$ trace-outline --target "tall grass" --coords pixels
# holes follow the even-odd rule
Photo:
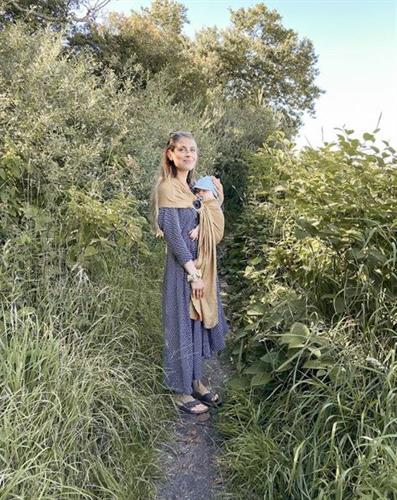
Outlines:
[[[386,141],[380,150],[373,134],[364,134],[363,141],[352,137],[352,131],[345,131],[335,144],[326,144],[317,150],[307,149],[298,154],[281,135],[249,159],[248,203],[235,227],[235,236],[230,238],[224,266],[229,273],[231,311],[236,333],[228,344],[236,364],[237,375],[231,380],[217,424],[226,440],[220,459],[236,498],[250,498],[282,499],[397,499],[397,466],[396,332],[397,320],[396,227],[397,185],[396,152]]]
[[[43,278],[38,287],[35,306],[31,306],[16,296],[3,302],[0,347],[1,393],[0,426],[0,446],[2,461],[1,498],[151,498],[154,494],[154,483],[161,473],[157,466],[156,445],[166,434],[167,420],[172,417],[171,406],[162,386],[159,354],[161,349],[159,270],[154,264],[163,255],[159,248],[157,253],[147,257],[130,269],[114,266],[100,282],[94,282],[82,271],[49,281]]]
[[[230,488],[238,498],[247,498],[246,491],[250,492],[250,498],[282,499],[287,498],[302,499],[397,498],[397,454],[395,450],[397,439],[397,402],[396,387],[397,365],[394,348],[390,350],[382,364],[362,356],[365,345],[356,349],[352,348],[350,339],[351,329],[338,325],[329,334],[338,337],[338,343],[347,347],[340,349],[334,363],[331,376],[308,374],[297,365],[286,381],[275,382],[264,388],[237,388],[230,385],[217,425],[226,440],[224,448],[219,460],[228,472]]]

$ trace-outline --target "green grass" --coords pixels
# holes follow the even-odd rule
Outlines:
[[[3,304],[0,342],[1,404],[0,408],[1,498],[153,498],[156,480],[163,475],[157,464],[156,447],[167,435],[167,424],[173,415],[169,399],[161,383],[161,347],[159,270],[152,264],[163,255],[154,254],[128,270],[113,266],[99,283],[82,278],[82,273],[54,280],[43,279],[34,293],[36,300],[35,307],[23,304],[20,296]]]
[[[228,238],[223,267],[227,270],[229,301],[234,332],[227,345],[235,361],[236,374],[230,381],[216,424],[225,441],[219,458],[234,498],[281,500],[397,499],[397,394],[396,327],[397,300],[396,249],[397,153],[385,140],[382,151],[376,146],[373,134],[364,134],[362,140],[353,138],[352,131],[345,131],[335,144],[327,144],[316,150],[308,148],[297,154],[281,134],[248,160],[247,202],[239,219],[233,222],[234,233]]]
[[[396,445],[397,441],[396,392],[397,364],[392,350],[388,359],[378,366],[369,361],[352,363],[341,358],[335,365],[339,370],[336,378],[309,376],[299,370],[286,382],[264,389],[239,390],[230,387],[216,425],[225,438],[224,449],[219,459],[226,472],[230,482],[230,490],[244,498],[244,492],[250,491],[253,498],[279,499],[288,498],[300,499],[397,498],[397,460]]]

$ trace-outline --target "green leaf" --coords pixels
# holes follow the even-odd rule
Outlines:
[[[231,378],[228,383],[232,389],[237,390],[244,390],[250,387],[250,382],[249,377],[245,376],[238,376],[236,375]]]
[[[344,383],[347,377],[347,373],[344,367],[342,367],[335,365],[332,369],[328,371],[328,375],[333,382],[334,383],[338,385],[340,385]]]
[[[303,364],[303,368],[316,369],[326,370],[327,368],[332,367],[334,363],[319,359],[320,360],[308,360]]]
[[[244,338],[249,335],[249,331],[248,333],[245,328],[239,331],[233,336],[233,340],[239,340],[243,338]]]
[[[264,314],[265,313],[267,309],[265,305],[263,304],[258,303],[251,306],[251,308],[247,311],[247,315],[251,316],[260,315]]]
[[[308,350],[318,358],[320,358],[322,354],[320,349],[318,348],[310,347],[309,345]]]
[[[303,231],[307,231],[310,235],[316,235],[318,234],[318,230],[313,223],[308,220],[304,218],[300,217],[301,218],[298,218],[296,222],[299,228],[300,227]]]
[[[374,135],[366,132],[366,133],[363,134],[363,136],[364,140],[369,141],[370,141],[374,142],[375,140],[375,139]]]
[[[288,370],[291,368],[292,368],[292,364],[291,364],[294,359],[301,355],[302,350],[300,349],[296,349],[294,354],[286,359],[275,371],[278,372],[280,372]]]
[[[307,326],[299,322],[294,322],[289,331],[280,336],[279,341],[282,344],[288,344],[290,348],[291,346],[296,348],[305,346],[308,338],[310,337],[310,331]]]
[[[343,293],[345,297],[349,298],[354,297],[358,294],[358,292],[357,288],[353,287],[346,287]]]
[[[305,338],[301,336],[295,336],[288,333],[286,333],[282,335],[279,340],[280,344],[288,344],[289,347],[300,348],[305,346]]]
[[[276,351],[271,351],[260,357],[260,360],[265,363],[269,363],[269,364],[273,365],[276,360],[278,360],[280,353]]]
[[[294,322],[296,323],[293,323],[290,329],[290,333],[293,335],[299,335],[307,337],[310,336],[310,331],[308,327],[304,324],[299,322]]]
[[[270,374],[265,372],[261,372],[263,373],[259,373],[254,376],[251,381],[251,387],[258,386],[260,386],[268,384],[271,380],[272,378]]]
[[[279,373],[290,370],[293,366],[289,359],[288,362],[284,362],[278,367],[274,370],[277,371]]]
[[[249,374],[254,375],[260,373],[265,372],[265,367],[263,362],[259,360],[257,360],[251,365],[244,369],[243,372],[245,374]]]
[[[247,325],[242,329],[246,332],[250,332],[254,330],[258,327],[259,323],[259,321],[254,321],[254,322]]]
[[[255,265],[261,262],[262,261],[262,257],[260,256],[258,256],[254,258],[249,260],[248,263],[248,264],[253,265]]]
[[[368,253],[368,256],[371,261],[377,264],[383,265],[387,260],[387,257],[376,248],[372,246]]]
[[[88,257],[96,255],[98,252],[98,251],[95,247],[91,246],[87,246],[85,250],[83,255],[84,257]]]
[[[294,235],[296,239],[300,240],[305,238],[309,236],[309,234],[301,228],[297,226],[295,226],[294,229]]]
[[[238,355],[240,352],[240,345],[239,345],[235,347],[234,347],[232,351],[233,356],[234,355]]]

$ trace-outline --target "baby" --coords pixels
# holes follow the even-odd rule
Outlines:
[[[218,198],[218,192],[220,181],[212,176],[204,176],[197,181],[193,186],[193,190],[197,198],[201,198],[203,200]],[[196,227],[189,232],[189,237],[193,240],[198,239],[199,231],[199,223]]]

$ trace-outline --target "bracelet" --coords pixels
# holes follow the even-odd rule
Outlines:
[[[200,280],[202,276],[202,274],[201,270],[197,270],[195,273],[189,274],[187,276],[187,281],[190,282],[195,282]]]

